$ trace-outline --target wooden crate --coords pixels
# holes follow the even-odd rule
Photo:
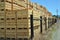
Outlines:
[[[5,28],[4,27],[0,27],[0,33],[5,33]]]
[[[24,6],[22,7],[26,7],[26,5],[24,1],[25,0],[20,1],[22,0],[14,0],[13,2],[17,3],[18,4]]]
[[[0,33],[0,38],[3,37],[5,38],[5,33]]]
[[[5,2],[0,2],[0,9],[4,9],[5,7]]]
[[[5,9],[11,10],[11,3],[5,2]]]
[[[0,18],[4,18],[5,16],[5,12],[4,11],[0,11]]]
[[[9,32],[12,33],[16,33],[16,27],[6,27],[6,32],[9,33]]]
[[[6,37],[12,38],[16,38],[16,33],[12,33],[8,32],[10,33],[6,32]]]
[[[24,1],[14,0],[13,0],[13,10],[18,10],[23,9],[27,6],[26,5]],[[8,7],[8,9],[12,7],[11,6],[10,4],[12,3],[9,4],[10,6],[7,5],[6,8]],[[11,0],[7,0],[7,4],[9,2],[12,2]]]
[[[20,17],[27,17],[28,15],[28,10],[18,10],[17,13],[17,18]]]
[[[0,17],[0,28],[4,28],[5,26],[5,20],[2,20]]]

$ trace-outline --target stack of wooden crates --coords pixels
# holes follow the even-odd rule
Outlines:
[[[32,27],[30,26],[30,15],[33,15],[33,18],[36,19],[36,20],[34,20],[33,24],[34,23],[33,25],[34,25],[34,28],[36,28],[40,26],[40,20],[37,20],[37,19],[40,19],[40,15],[39,14],[42,14],[40,13],[40,10],[37,9],[37,5],[35,3],[34,4],[31,3],[29,4],[29,3],[27,3],[29,0],[25,0],[23,1],[21,0],[19,1],[19,0],[13,0],[13,5],[12,5],[12,0],[0,0],[0,39],[5,40],[6,39],[6,40],[28,40],[30,37],[31,36],[31,29],[30,28]],[[31,5],[33,5],[33,9]],[[28,4],[29,6],[27,6]],[[30,5],[30,4],[32,4]],[[26,2],[25,2],[26,1]],[[13,7],[12,7],[13,6]],[[31,6],[31,7],[30,6]],[[13,9],[12,8],[13,8]],[[32,8],[32,9],[31,8]]]
[[[16,4],[13,4],[13,10],[11,9],[12,6],[11,6],[12,4],[11,4],[11,0],[7,0],[7,1],[6,0],[0,0],[0,40],[5,40],[6,39],[6,40],[28,40],[30,38],[30,27],[29,27],[29,21],[28,20],[29,20],[29,17],[28,17],[28,10],[24,9],[26,5],[25,5],[25,2],[24,5],[22,4],[22,6],[21,7],[16,5],[17,5],[19,1],[17,3],[17,0],[15,0],[15,2]],[[20,4],[23,3],[23,2],[20,3]],[[22,8],[20,9],[20,8]],[[22,0],[21,1],[22,1]],[[25,6],[24,5],[25,5]],[[20,8],[19,7],[20,7]],[[19,9],[20,9],[20,10]],[[22,10],[21,10],[22,9]]]

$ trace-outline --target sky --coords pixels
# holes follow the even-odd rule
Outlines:
[[[48,11],[52,13],[52,15],[57,15],[56,9],[58,9],[58,15],[60,15],[60,9],[59,11],[60,7],[60,0],[30,0],[31,2],[36,3],[43,6],[47,8]]]

